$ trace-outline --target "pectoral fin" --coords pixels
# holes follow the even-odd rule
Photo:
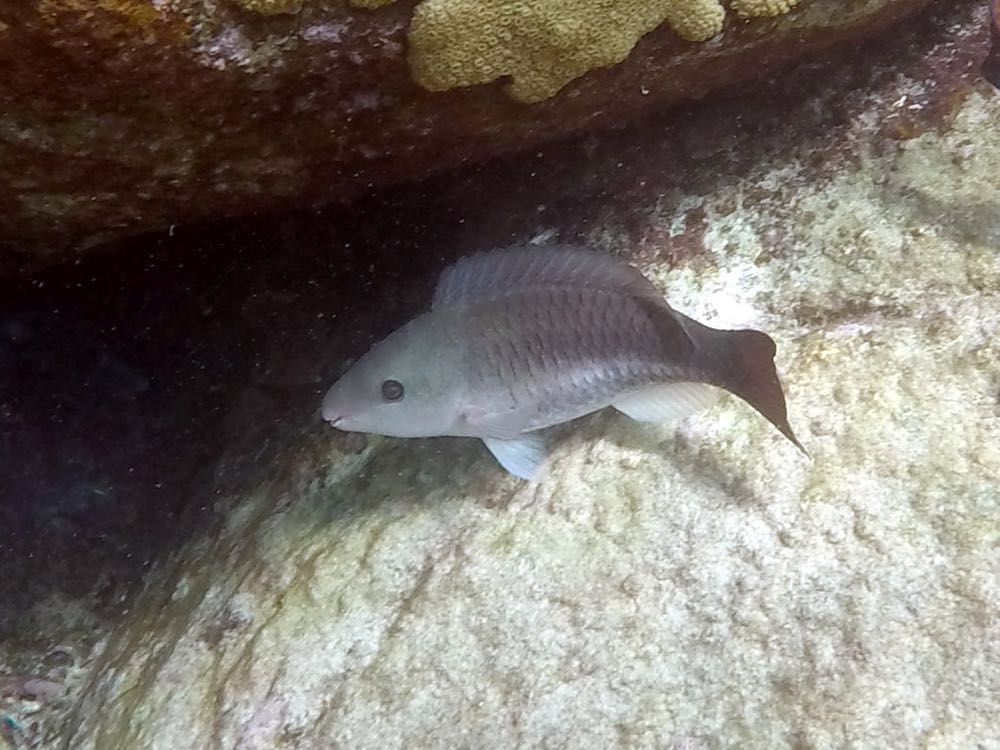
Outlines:
[[[633,419],[644,422],[666,422],[675,421],[713,405],[722,396],[723,390],[705,384],[692,382],[678,382],[652,386],[626,394],[613,403],[614,407]]]
[[[463,410],[462,421],[478,435],[488,435],[492,438],[504,440],[511,440],[520,436],[525,425],[525,416],[514,407],[498,410],[490,410],[477,406],[470,405]]]
[[[546,452],[543,438],[538,433],[528,433],[515,438],[506,440],[486,437],[482,440],[502,467],[512,474],[522,479],[531,480],[538,477],[539,470],[546,457]]]

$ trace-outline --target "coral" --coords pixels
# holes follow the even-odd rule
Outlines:
[[[724,12],[721,6],[706,0],[677,0],[663,4],[664,19],[674,30],[682,38],[689,41],[704,41],[718,34],[721,30],[724,17]]]
[[[572,80],[593,69],[620,63],[631,51],[638,39],[667,20],[682,37],[694,41],[706,40],[721,31],[725,11],[715,0],[620,0],[614,3],[591,0],[426,0],[416,8],[409,31],[411,68],[416,81],[426,88],[437,91],[484,83],[509,75],[512,79],[508,92],[516,99],[531,103],[549,98]]]
[[[303,0],[235,0],[233,1],[246,10],[263,15],[274,15],[296,13],[301,9]]]
[[[731,9],[742,17],[767,17],[780,15],[788,12],[798,4],[798,0],[730,0]]]
[[[416,8],[410,29],[410,61],[415,79],[426,88],[437,91],[489,82],[503,76],[512,76],[509,92],[516,99],[532,103],[551,97],[570,81],[593,69],[610,66],[623,61],[640,38],[666,21],[680,37],[690,41],[705,41],[722,31],[725,12],[717,0],[615,0],[486,0],[426,0]],[[741,16],[774,15],[788,11],[797,0],[733,0],[733,7]]]

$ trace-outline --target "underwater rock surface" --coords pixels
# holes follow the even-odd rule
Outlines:
[[[587,70],[611,64],[627,55],[631,42],[657,18],[626,35],[584,30],[601,19],[589,2],[590,14],[567,25],[569,36],[533,41],[530,34],[516,35],[523,49],[503,46],[504,30],[471,40],[457,39],[463,33],[483,34],[485,22],[467,18],[476,3],[434,0],[420,13],[428,38],[416,48],[413,71],[407,61],[408,29],[416,1],[404,0],[372,10],[342,4],[267,0],[232,2],[121,0],[0,0],[0,276],[80,252],[109,238],[206,219],[351,199],[377,187],[442,171],[586,129],[621,124],[654,107],[702,96],[719,87],[771,74],[790,61],[857,35],[870,33],[926,5],[926,0],[807,0],[785,15],[746,21],[731,13],[722,34],[707,42],[687,43],[664,25],[645,35],[622,63],[578,77],[550,101],[530,106],[511,100],[500,83],[432,94],[414,82],[414,74],[438,89],[512,76],[523,98],[541,98]],[[723,8],[712,0],[663,5],[665,15],[696,15],[694,8],[715,8],[712,24],[721,24]],[[743,15],[765,16],[790,8],[792,2],[736,3]],[[455,6],[456,45],[445,45],[448,57],[435,63],[437,51],[448,37],[449,2]],[[483,69],[462,71],[463,50],[488,44],[490,53],[469,63]],[[545,79],[552,55],[574,59],[558,80]],[[542,54],[539,46],[553,45],[561,51]]]
[[[464,229],[450,239],[471,249],[510,237],[508,223],[531,227],[539,241],[578,239],[629,256],[657,281],[675,307],[711,324],[756,326],[775,337],[793,423],[814,459],[810,463],[747,406],[731,399],[673,429],[646,430],[613,413],[587,419],[561,434],[546,481],[532,487],[504,475],[477,442],[464,440],[370,441],[354,448],[315,423],[251,490],[219,499],[223,521],[203,529],[157,573],[120,628],[102,644],[61,741],[64,748],[143,748],[622,747],[990,747],[1000,739],[1000,385],[995,364],[1000,358],[1000,97],[966,77],[982,28],[982,12],[939,18],[941,35],[861,81],[847,69],[818,69],[844,93],[812,92],[795,105],[748,117],[729,145],[715,137],[733,116],[721,107],[672,130],[655,122],[618,136],[569,145],[544,157],[438,190],[462,214]],[[672,154],[667,131],[685,140],[686,156]]]

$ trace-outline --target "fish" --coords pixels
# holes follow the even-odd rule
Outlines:
[[[610,406],[640,422],[668,422],[713,404],[726,390],[747,402],[804,452],[788,421],[785,398],[774,364],[776,345],[767,334],[754,330],[721,330],[708,327],[673,309],[649,279],[624,261],[582,246],[520,246],[481,252],[458,260],[440,274],[429,308],[373,346],[330,387],[322,400],[321,417],[335,429],[404,438],[455,436],[480,438],[502,467],[520,479],[537,479],[547,456],[542,431]]]
[[[1000,90],[1000,0],[990,0],[991,24],[991,47],[982,65],[981,72],[984,79],[996,88]]]

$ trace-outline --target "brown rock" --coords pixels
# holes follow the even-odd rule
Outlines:
[[[698,97],[720,87],[771,73],[793,60],[848,38],[871,32],[926,5],[928,0],[862,0],[845,9],[842,0],[811,0],[789,15],[746,23],[730,17],[722,34],[708,43],[691,45],[663,26],[642,39],[624,63],[582,76],[546,102],[530,106],[510,99],[500,83],[433,94],[414,84],[406,58],[406,30],[416,0],[402,0],[375,11],[304,3],[298,13],[250,13],[243,2],[218,3],[216,11],[195,0],[153,4],[148,0],[0,0],[0,247],[13,252],[0,266],[6,273],[92,246],[107,238],[204,219],[352,199],[370,189],[426,175],[589,128],[620,124],[651,108]]]

